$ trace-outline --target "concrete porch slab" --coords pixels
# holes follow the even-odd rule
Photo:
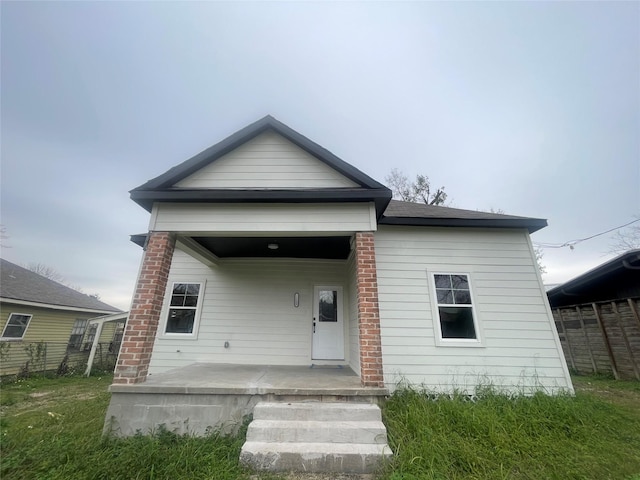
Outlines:
[[[112,395],[106,416],[104,432],[118,436],[129,436],[140,432],[144,434],[153,432],[162,426],[178,434],[204,435],[213,430],[221,430],[228,433],[237,431],[246,416],[251,414],[256,404],[260,402],[347,402],[380,404],[388,394],[387,389],[361,386],[359,377],[348,367],[339,368],[331,367],[236,365],[196,363],[188,366],[147,377],[147,381],[139,384],[125,385],[115,384],[110,387]]]
[[[347,365],[340,368],[333,366],[276,366],[197,363],[151,376],[143,383],[130,385],[112,385],[109,390],[113,393],[126,393],[130,392],[141,393],[251,395],[303,395],[312,396],[316,395],[347,396],[384,396],[389,394],[388,389],[362,386],[359,377]]]

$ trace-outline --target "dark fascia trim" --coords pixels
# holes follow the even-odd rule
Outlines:
[[[640,266],[640,249],[633,249],[586,272],[581,275],[570,280],[547,291],[548,298],[556,297],[580,295],[570,291],[582,286],[587,283],[598,280],[619,270],[622,271],[631,268],[635,269]]]
[[[304,203],[325,202],[329,203],[344,202],[359,202],[374,201],[378,219],[382,215],[391,198],[391,193],[387,188],[379,189],[356,189],[340,188],[335,189],[281,190],[238,190],[216,189],[188,189],[180,190],[176,189],[158,190],[134,190],[130,192],[131,199],[150,212],[154,202],[199,203]]]
[[[470,219],[448,218],[426,218],[404,217],[383,217],[377,222],[381,225],[425,226],[448,227],[496,228],[526,228],[530,234],[547,226],[547,221],[543,219],[528,218],[518,219]]]
[[[143,248],[145,248],[146,243],[148,235],[147,233],[142,233],[144,234],[134,234],[130,235],[130,241],[135,244]]]
[[[271,116],[268,115],[242,129],[209,148],[131,191],[164,189],[172,186],[176,183],[267,130],[273,130],[362,187],[370,189],[388,189],[386,187],[351,165],[339,158],[323,147],[312,141]]]

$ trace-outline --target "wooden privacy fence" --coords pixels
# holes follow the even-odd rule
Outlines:
[[[640,298],[628,298],[623,300],[591,303],[553,308],[553,314],[568,366],[576,372],[583,374],[611,374],[617,379],[640,379]]]

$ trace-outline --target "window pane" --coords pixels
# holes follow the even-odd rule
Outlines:
[[[472,309],[467,307],[439,307],[439,311],[442,334],[442,338],[459,339],[476,339],[476,335],[473,320]]]
[[[170,309],[166,330],[167,333],[192,333],[195,316],[195,309]]]
[[[451,288],[451,282],[450,275],[434,275],[435,282],[436,288]]]
[[[453,296],[451,290],[436,289],[437,295],[437,300],[439,304],[453,304]]]
[[[197,296],[187,296],[185,297],[184,306],[188,306],[193,307],[197,306],[197,302],[198,298]]]
[[[199,293],[200,284],[187,284],[187,288],[186,293],[189,295],[196,295],[196,297]]]
[[[466,275],[452,275],[451,277],[453,289],[464,289],[468,290],[469,289],[469,285],[468,280]]]
[[[22,338],[23,335],[25,331],[25,327],[18,325],[7,325],[4,332],[3,337],[10,338]]]
[[[182,283],[175,283],[173,287],[173,293],[176,294],[182,294],[186,293],[187,287],[187,285]]]
[[[184,296],[182,295],[173,295],[171,299],[170,307],[171,306],[184,306]]]
[[[472,304],[471,299],[470,292],[467,290],[454,290],[455,305],[456,304]]]
[[[321,290],[319,293],[319,322],[337,322],[337,291],[329,290]]]

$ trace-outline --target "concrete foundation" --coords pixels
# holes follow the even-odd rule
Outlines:
[[[131,436],[137,433],[150,434],[162,427],[177,434],[205,435],[212,430],[220,430],[226,433],[233,433],[241,426],[244,418],[252,413],[257,402],[314,402],[381,403],[388,394],[387,389],[362,387],[358,376],[347,367],[317,368],[304,367],[201,364],[194,364],[187,367],[148,377],[146,382],[139,384],[111,386],[112,398],[106,414],[104,433],[119,436]]]

